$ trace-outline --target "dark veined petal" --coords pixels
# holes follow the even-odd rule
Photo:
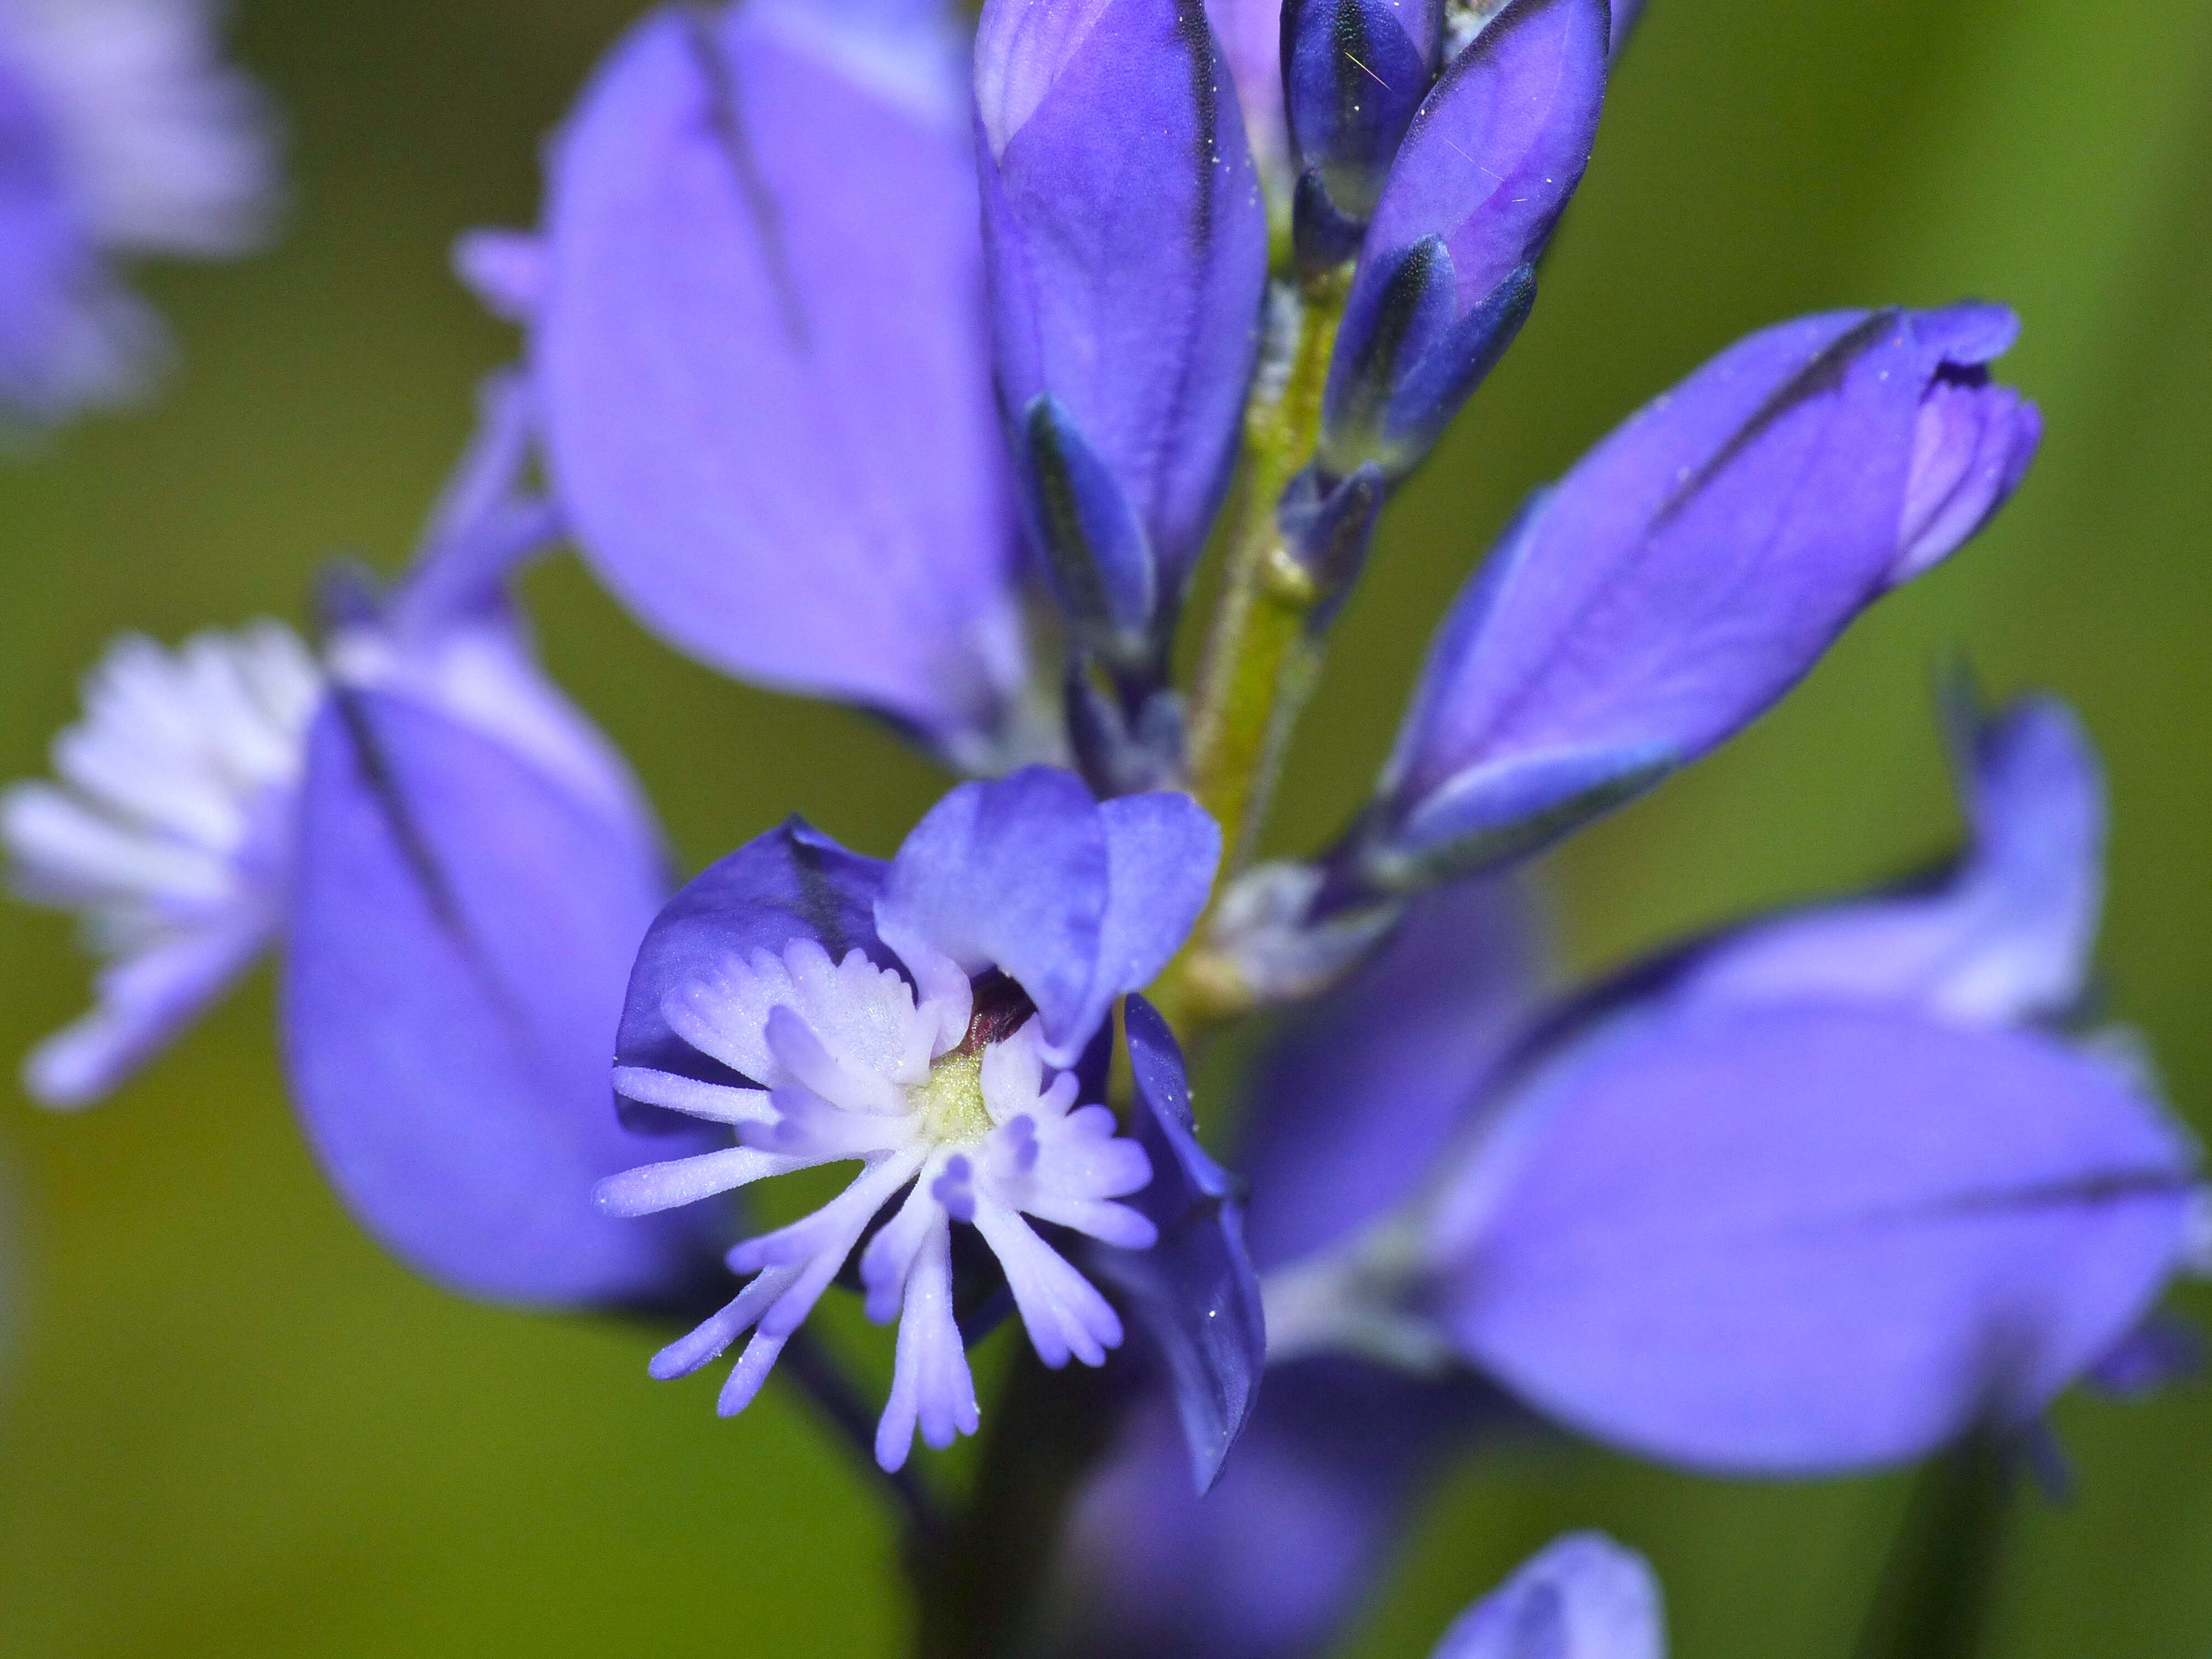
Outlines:
[[[1924,565],[1924,542],[1902,545],[1918,480],[1941,444],[1923,437],[1932,397],[1948,428],[1958,387],[1970,387],[2025,434],[2031,410],[1986,380],[1984,364],[2012,340],[2009,313],[1967,304],[1941,312],[1842,313],[1784,324],[1745,340],[1634,416],[1525,511],[1444,621],[1382,785],[1384,823],[1374,843],[1385,859],[1461,864],[1527,851],[1712,748],[1770,706],[1801,678],[1860,610]]]
[[[1285,78],[1288,119],[1300,165],[1317,178],[1335,211],[1363,224],[1373,211],[1386,173],[1408,126],[1436,76],[1443,33],[1443,0],[1285,0],[1282,28],[1288,52]]]
[[[630,961],[665,888],[659,848],[507,747],[409,698],[352,690],[329,700],[312,732],[284,981],[284,1050],[307,1134],[331,1182],[365,1227],[428,1277],[473,1297],[541,1306],[643,1304],[672,1300],[711,1262],[681,1225],[611,1220],[592,1206],[594,1182],[666,1150],[623,1130],[611,1104],[606,1068]]]
[[[1968,1030],[1892,1009],[1804,1005],[1630,1015],[1574,1043],[1539,1072],[1462,1172],[1435,1218],[1438,1316],[1462,1352],[1549,1417],[1622,1448],[1700,1469],[1771,1474],[1810,1474],[1906,1461],[1944,1443],[1985,1417],[2011,1425],[2029,1419],[2136,1324],[2178,1264],[2194,1198],[2193,1154],[2179,1133],[2109,1064],[2034,1033]]]
[[[664,637],[723,671],[781,688],[878,708],[948,746],[988,733],[1024,672],[1012,594],[1014,537],[988,381],[974,167],[947,15],[934,6],[841,7],[821,0],[759,0],[725,9],[674,7],[654,12],[615,49],[552,149],[544,292],[532,342],[554,485],[586,556],[617,593]]]

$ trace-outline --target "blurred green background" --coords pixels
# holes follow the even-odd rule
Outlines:
[[[1285,846],[1332,829],[1370,779],[1431,620],[1515,502],[1640,402],[1746,330],[1815,307],[1986,294],[2019,307],[2027,334],[2004,371],[2043,402],[2051,436],[2035,477],[1998,527],[1950,568],[1881,607],[1784,708],[1715,759],[1577,843],[1553,869],[1572,959],[1601,963],[1684,927],[1892,872],[1943,844],[1953,820],[1928,704],[1931,670],[1962,647],[2000,690],[2041,684],[2075,699],[2110,757],[2118,813],[2106,957],[2117,1012],[2152,1034],[2179,1110],[2212,1125],[2212,883],[2205,876],[2212,675],[2205,459],[2212,449],[2212,14],[2197,0],[1654,0],[1524,341],[1390,517],[1373,574],[1352,609],[1280,817]],[[273,1054],[265,974],[110,1106],[77,1120],[0,1110],[12,1258],[0,1404],[0,1652],[36,1655],[890,1654],[902,1628],[888,1535],[860,1480],[778,1392],[734,1425],[713,1419],[710,1384],[650,1385],[641,1334],[475,1309],[416,1281],[360,1236],[318,1178],[291,1125]],[[398,560],[467,426],[471,383],[513,348],[445,274],[447,242],[463,227],[532,216],[538,143],[632,7],[617,0],[386,0],[378,6],[243,0],[238,49],[288,112],[295,202],[277,250],[243,266],[148,276],[186,353],[167,398],[149,414],[86,424],[0,473],[0,775],[33,773],[100,644],[125,626],[168,637],[264,611],[297,619],[309,574],[334,550]],[[1450,1611],[1557,1529],[1601,1524],[1656,1559],[1688,1659],[1843,1659],[1907,1487],[1899,1478],[1792,1487],[1710,1484],[1581,1451],[1453,1479],[1355,1650],[1373,1657],[1423,1654]],[[658,649],[569,565],[532,582],[550,665],[632,755],[695,866],[796,808],[855,845],[886,853],[938,787],[928,770],[854,718],[732,686]],[[2004,1576],[1994,1653],[2155,1658],[2212,1650],[2212,1400],[2186,1389],[2139,1407],[2072,1399],[2057,1414],[2081,1477],[2069,1504],[2033,1504]],[[0,920],[0,1054],[13,1055],[78,1008],[84,987],[63,921],[15,909]]]

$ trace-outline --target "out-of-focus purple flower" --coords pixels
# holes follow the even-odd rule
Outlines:
[[[1666,1649],[1662,1589],[1644,1559],[1598,1533],[1564,1534],[1521,1566],[1502,1586],[1468,1608],[1447,1631],[1431,1659],[1663,1659]]]
[[[273,623],[234,637],[202,635],[173,657],[143,640],[118,644],[88,688],[88,719],[56,744],[60,786],[21,785],[7,795],[3,824],[21,890],[85,911],[94,942],[111,955],[94,1012],[33,1054],[26,1085],[49,1104],[84,1104],[108,1091],[184,1027],[273,941],[284,943],[284,1049],[305,1130],[334,1186],[370,1232],[427,1275],[471,1296],[540,1305],[661,1305],[681,1300],[713,1261],[690,1229],[624,1227],[592,1211],[593,1183],[645,1154],[609,1110],[605,1070],[630,960],[668,885],[654,823],[618,757],[537,670],[505,588],[513,568],[557,533],[555,515],[515,487],[528,451],[529,404],[520,381],[491,382],[482,426],[407,576],[389,598],[343,589],[321,663]]]
[[[1412,120],[1437,76],[1444,36],[1444,0],[1285,0],[1282,18],[1284,76],[1288,125],[1302,174],[1300,190],[1320,194],[1319,207],[1331,218],[1364,228],[1376,210],[1386,174]]]
[[[11,860],[11,882],[22,897],[82,914],[86,945],[107,960],[97,976],[94,1010],[34,1048],[22,1073],[26,1091],[46,1106],[81,1107],[102,1098],[185,1027],[256,960],[278,932],[290,866],[305,731],[323,696],[323,673],[295,635],[265,621],[234,634],[201,633],[173,653],[140,635],[117,641],[84,684],[84,718],[57,738],[52,757],[59,784],[20,783],[0,796],[0,830]]]
[[[2108,1396],[2128,1401],[2148,1398],[2179,1381],[2192,1379],[2203,1374],[2206,1358],[2204,1338],[2194,1328],[2179,1320],[2154,1316],[2106,1352],[2085,1378],[2091,1387]]]
[[[657,846],[635,826],[469,720],[391,690],[344,690],[328,701],[312,735],[284,984],[284,1043],[294,1092],[309,1140],[332,1184],[370,1233],[428,1278],[478,1298],[547,1307],[678,1304],[712,1267],[713,1253],[680,1226],[630,1229],[592,1209],[595,1182],[655,1149],[620,1126],[607,1099],[604,1073],[629,959],[666,890]]]
[[[1032,532],[1086,644],[1126,666],[1142,667],[1158,654],[1229,478],[1255,354],[1267,257],[1267,220],[1227,69],[1201,7],[1178,0],[988,0],[981,16],[975,57],[976,106],[996,378]]]
[[[454,273],[490,313],[502,320],[526,328],[535,322],[544,299],[549,276],[549,254],[544,237],[536,233],[480,228],[463,234],[455,241],[450,255]]]
[[[558,532],[551,510],[514,487],[528,452],[530,408],[522,383],[493,382],[482,434],[442,503],[416,565],[388,601],[361,596],[335,622],[326,653],[334,684],[309,733],[283,989],[285,1054],[305,1131],[333,1186],[370,1232],[428,1278],[478,1298],[546,1307],[681,1304],[713,1271],[713,1249],[686,1226],[627,1227],[593,1211],[596,1182],[666,1145],[626,1131],[610,1108],[605,1072],[635,951],[669,888],[652,814],[613,750],[537,671],[506,589],[513,568]]]
[[[234,634],[203,633],[173,653],[137,635],[117,641],[85,684],[85,718],[57,738],[52,757],[59,784],[16,784],[0,797],[0,834],[12,859],[11,883],[27,899],[82,913],[88,945],[110,960],[98,976],[95,1009],[33,1052],[24,1070],[27,1091],[49,1106],[82,1106],[102,1098],[217,999],[281,932],[293,870],[306,734],[327,689],[324,667],[289,629],[266,621]],[[388,627],[334,641],[343,675],[365,684],[404,678],[420,697],[467,708],[548,751],[575,752],[599,742],[532,671],[502,609],[494,615],[497,579],[517,554],[553,533],[544,506],[504,497],[522,456],[521,413],[512,388],[495,383],[493,420],[458,477]],[[614,764],[602,746],[595,771]]]
[[[1645,1455],[1700,1468],[1770,1474],[1823,1473],[1909,1460],[1951,1440],[1987,1413],[2010,1425],[2030,1419],[2135,1326],[2181,1261],[2193,1202],[2193,1153],[2184,1138],[2105,1063],[2033,1032],[1968,1031],[1898,1010],[1807,1003],[1641,1011],[1584,1041],[1529,1082],[1443,1208],[1430,1247],[1445,1267],[1436,1315],[1461,1352],[1558,1421]]]
[[[1008,741],[1026,671],[1014,587],[1018,544],[989,388],[975,173],[954,22],[936,0],[757,0],[753,4],[656,9],[614,49],[551,149],[543,242],[477,235],[461,245],[458,263],[496,311],[529,319],[553,489],[588,560],[626,604],[670,641],[728,672],[791,691],[843,698],[880,709],[961,765],[988,766]]]
[[[899,1322],[895,1379],[875,1448],[886,1469],[903,1463],[915,1433],[939,1447],[977,1426],[976,1405],[954,1305],[951,1222],[972,1224],[996,1257],[1036,1349],[1048,1364],[1100,1364],[1124,1334],[1114,1309],[1031,1220],[1133,1250],[1150,1247],[1158,1229],[1127,1203],[1155,1171],[1103,1106],[1081,1103],[1078,1070],[1118,996],[1148,981],[1171,957],[1204,902],[1218,853],[1218,828],[1187,796],[1147,794],[1098,804],[1072,775],[1032,767],[998,783],[963,785],[932,809],[888,866],[853,856],[799,825],[774,832],[733,854],[678,896],[647,938],[634,974],[615,1083],[630,1100],[734,1128],[738,1146],[642,1167],[601,1184],[600,1206],[613,1216],[653,1214],[797,1169],[857,1159],[864,1168],[839,1197],[797,1223],[737,1245],[728,1265],[752,1279],[725,1309],[654,1359],[656,1376],[687,1375],[755,1329],[720,1399],[726,1416],[750,1402],[782,1346],[857,1247],[870,1316]]]
[[[1964,748],[1977,844],[1946,878],[1913,890],[1756,925],[1648,963],[1538,1019],[1517,1069],[1491,1089],[1439,1191],[1375,1229],[1336,1266],[1308,1264],[1269,1301],[1271,1334],[1288,1343],[1334,1318],[1345,1340],[1377,1352],[1376,1331],[1425,1329],[1549,1416],[1615,1444],[1694,1468],[1775,1474],[1832,1471],[1911,1458],[1954,1437],[1985,1414],[2011,1425],[2030,1419],[2135,1327],[2189,1251],[2200,1204],[2193,1150],[2127,1066],[2024,1024],[2069,1003],[2081,981],[2101,833],[2095,769],[2069,719],[2033,702],[1978,728]]]
[[[1497,1397],[1468,1382],[1416,1379],[1356,1360],[1327,1355],[1271,1366],[1250,1421],[1213,1488],[1202,1498],[1193,1493],[1185,1437],[1167,1389],[1155,1390],[1123,1424],[1113,1448],[1076,1498],[1054,1567],[1042,1653],[1063,1659],[1300,1659],[1328,1650],[1353,1611],[1375,1594],[1416,1502],[1445,1466],[1442,1449],[1497,1419]]]
[[[2034,407],[1988,379],[1986,365],[2011,344],[2017,325],[2002,307],[1968,303],[1937,312],[1838,313],[1781,325],[1741,342],[1636,416],[1525,509],[1441,628],[1356,854],[1374,884],[1406,885],[1527,852],[1707,751],[1763,711],[1795,684],[1863,606],[1953,551],[2013,492],[2032,457],[2041,428]]]
[[[1328,380],[1319,464],[1329,476],[1344,478],[1370,462],[1395,478],[1408,473],[1513,338],[1534,299],[1534,262],[1581,178],[1593,144],[1605,85],[1608,35],[1605,0],[1511,0],[1449,64],[1411,121],[1366,230]]]
[[[388,597],[334,591],[325,653],[333,678],[355,690],[389,693],[428,706],[510,749],[614,822],[638,846],[658,847],[658,830],[651,811],[619,753],[540,672],[509,584],[517,568],[560,539],[564,526],[555,505],[521,486],[532,452],[538,408],[532,385],[515,373],[489,378],[481,392],[478,430],[435,507],[411,568]]]
[[[258,92],[219,58],[211,8],[198,0],[9,0],[0,7],[0,422],[43,423],[143,393],[166,351],[161,323],[122,285],[110,257],[153,253],[215,258],[244,252],[260,240],[273,191],[275,165]]]

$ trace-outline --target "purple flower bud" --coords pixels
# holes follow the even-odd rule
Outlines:
[[[1790,689],[1863,607],[1955,546],[2017,483],[2039,428],[2033,406],[1983,380],[1983,366],[2011,343],[2014,324],[2001,307],[1965,304],[1942,312],[1841,313],[1782,325],[1745,340],[1633,417],[1524,511],[1443,624],[1384,779],[1364,855],[1370,880],[1401,884],[1522,854],[1595,815],[1722,742]]]
[[[1321,456],[1325,469],[1341,476],[1371,460],[1395,477],[1409,472],[1513,337],[1534,300],[1534,264],[1581,178],[1594,142],[1607,66],[1607,13],[1602,0],[1512,0],[1449,66],[1412,120],[1369,224],[1328,376]]]
[[[1663,1659],[1666,1649],[1661,1587],[1646,1560],[1601,1534],[1586,1532],[1563,1535],[1522,1565],[1504,1584],[1463,1613],[1443,1636],[1431,1659]]]
[[[1016,542],[988,386],[973,161],[949,17],[930,0],[891,0],[864,11],[818,0],[764,0],[729,9],[667,7],[642,21],[604,64],[552,150],[532,366],[544,392],[550,477],[586,556],[618,595],[667,640],[724,671],[782,689],[853,700],[885,712],[963,764],[986,761],[1025,672],[1013,587]]]
[[[1170,624],[1228,480],[1255,353],[1267,262],[1267,221],[1227,70],[1198,0],[990,0],[982,12],[976,51],[976,102],[998,391],[1022,466],[1031,531],[1059,573],[1089,564],[1109,594],[1152,595],[1155,638]],[[1042,399],[1049,398],[1054,446],[1030,441]],[[1077,452],[1084,460],[1057,470],[1043,462]],[[1085,621],[1082,600],[1063,577],[1064,595]]]
[[[1088,649],[1121,667],[1140,672],[1156,654],[1152,629],[1158,606],[1158,578],[1148,534],[1127,493],[1104,459],[1096,453],[1056,398],[1043,392],[1029,404],[1018,432],[1020,465],[1030,514],[1056,592],[1078,637]]]
[[[1361,228],[1374,213],[1387,172],[1411,121],[1436,78],[1443,33],[1443,0],[1287,0],[1281,13],[1287,118],[1299,167],[1316,179],[1331,209]]]

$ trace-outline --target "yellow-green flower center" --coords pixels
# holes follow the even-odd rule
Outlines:
[[[982,1048],[964,1044],[934,1062],[927,1080],[909,1089],[908,1098],[921,1117],[923,1133],[938,1144],[965,1146],[979,1145],[994,1127],[981,1089]]]

